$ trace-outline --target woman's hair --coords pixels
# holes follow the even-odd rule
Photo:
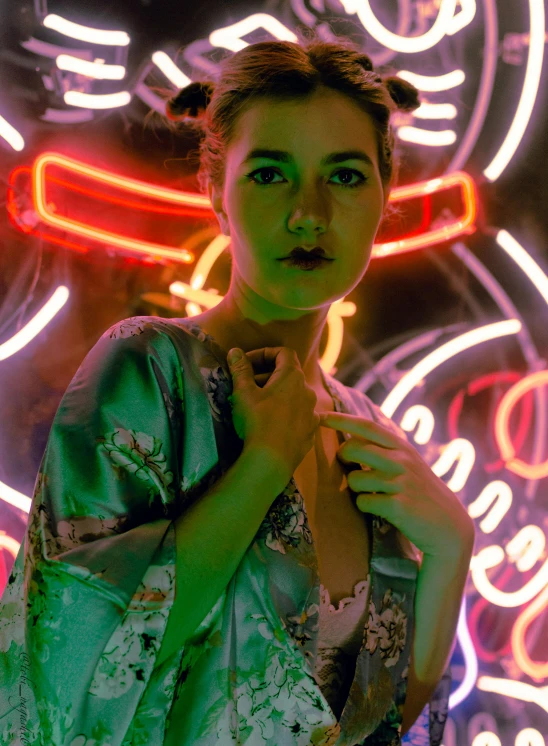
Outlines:
[[[238,117],[256,101],[266,98],[288,101],[301,100],[323,86],[345,94],[370,116],[376,133],[379,169],[383,187],[392,188],[397,179],[399,163],[394,157],[395,140],[390,117],[395,110],[412,111],[420,106],[417,88],[403,79],[390,75],[383,77],[373,69],[371,59],[347,39],[330,42],[314,38],[301,41],[262,41],[247,46],[221,61],[218,78],[214,81],[206,80],[189,84],[166,101],[166,116],[173,122],[182,122],[202,136],[199,151],[200,166],[197,177],[201,193],[207,193],[208,180],[222,192],[224,188],[226,153],[238,127]]]

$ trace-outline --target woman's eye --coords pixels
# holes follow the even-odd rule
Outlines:
[[[340,183],[336,185],[351,188],[360,186],[368,180],[366,178],[362,173],[355,169],[344,168],[339,170],[332,176],[339,176],[339,174],[344,173],[359,177],[359,181],[352,183]],[[249,180],[258,185],[263,186],[269,186],[269,185],[282,182],[267,182],[257,181],[255,175],[264,172],[271,172],[275,174],[281,175],[279,170],[272,167],[262,167],[246,175]]]

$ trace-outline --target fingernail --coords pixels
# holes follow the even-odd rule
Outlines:
[[[229,351],[227,356],[227,360],[229,364],[230,365],[234,364],[242,358],[243,352],[238,348],[236,348]]]

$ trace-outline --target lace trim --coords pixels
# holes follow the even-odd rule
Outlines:
[[[363,595],[367,590],[370,583],[371,575],[369,572],[365,580],[358,581],[354,586],[353,592],[352,596],[341,599],[337,609],[330,601],[330,597],[329,590],[320,583],[320,601],[322,605],[328,605],[329,613],[339,614],[346,608],[351,605]]]

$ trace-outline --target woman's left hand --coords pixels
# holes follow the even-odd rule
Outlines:
[[[320,425],[349,433],[351,437],[338,448],[337,457],[343,464],[357,463],[369,470],[353,470],[347,473],[348,487],[357,494],[356,505],[361,510],[384,518],[399,529],[424,554],[445,558],[457,558],[472,551],[475,532],[473,521],[455,494],[432,470],[415,449],[409,443],[380,424],[355,415],[329,412],[320,416]]]

